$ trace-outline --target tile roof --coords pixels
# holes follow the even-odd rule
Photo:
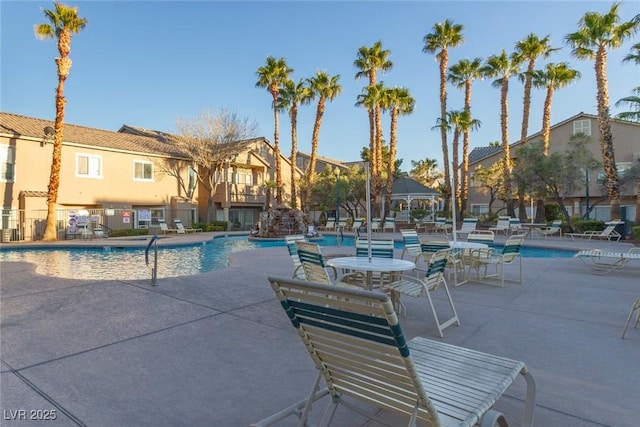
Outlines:
[[[432,189],[413,179],[406,177],[400,177],[393,182],[392,192],[392,196],[408,195],[419,196],[417,195],[426,196],[440,196],[440,193]],[[383,191],[387,189],[383,189]]]
[[[64,130],[64,143],[122,151],[150,154],[156,154],[174,157],[184,157],[175,151],[172,146],[164,142],[158,137],[145,136],[128,133],[116,132],[81,126],[65,123]],[[44,137],[44,127],[54,125],[53,121],[35,118],[4,112],[0,112],[0,132],[12,135],[40,139]]]
[[[469,154],[469,164],[473,164],[483,159],[491,156],[497,153],[502,151],[502,146],[488,146],[486,147],[477,147],[472,150]]]

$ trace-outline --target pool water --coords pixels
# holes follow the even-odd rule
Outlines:
[[[7,249],[0,251],[0,261],[22,261],[36,264],[36,271],[40,274],[64,278],[114,280],[140,280],[151,279],[150,271],[145,265],[145,248],[129,248],[97,247],[95,248],[45,249]],[[203,273],[227,267],[229,263],[229,254],[240,251],[269,247],[285,247],[283,240],[265,241],[250,241],[245,235],[218,237],[201,244],[190,246],[160,247],[158,251],[158,278],[185,276]],[[522,252],[524,257],[566,258],[573,257],[574,251],[539,248],[523,247]],[[322,246],[337,246],[336,236],[326,236],[317,242]],[[346,236],[342,242],[342,246],[355,247],[354,239]],[[403,243],[395,241],[395,249],[403,249]]]

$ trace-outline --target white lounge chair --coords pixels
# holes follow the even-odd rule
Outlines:
[[[629,315],[622,333],[621,337],[623,340],[631,320],[633,316],[636,311],[638,312],[636,320],[634,326],[634,328],[638,328],[637,327],[640,322],[640,299],[637,299],[632,306],[631,311],[630,309]]]
[[[574,241],[576,237],[589,239],[587,240],[595,239],[612,240],[619,241],[622,236],[615,230],[616,225],[608,225],[604,230],[600,231],[589,230],[582,233],[566,233],[566,235],[570,236]]]
[[[462,224],[461,229],[457,231],[457,235],[471,233],[475,231],[477,227],[478,219],[476,218],[464,218]]]
[[[202,228],[193,228],[189,227],[185,228],[180,219],[176,218],[175,220],[174,218],[174,223],[176,226],[178,235],[179,234],[184,234],[192,232],[202,232]]]
[[[535,380],[523,362],[419,337],[407,341],[389,297],[385,294],[280,278],[269,277],[269,283],[319,373],[306,398],[254,424],[258,427],[274,425],[291,416],[296,416],[298,425],[311,425],[310,415],[324,412],[312,410],[315,403],[322,399],[329,404],[319,425],[329,425],[334,417],[343,411],[335,411],[340,405],[368,418],[381,421],[381,425],[390,425],[389,414],[396,417],[391,425],[399,424],[441,426],[508,425],[504,415],[492,408],[520,374],[527,383],[522,427],[533,426],[535,403]],[[286,386],[286,382],[273,383],[273,393]],[[350,426],[350,414],[346,413],[342,424]],[[381,410],[390,412],[383,417],[376,416]],[[282,347],[283,355],[288,354],[287,347]]]
[[[295,279],[306,280],[306,278],[302,264],[298,255],[296,244],[297,241],[306,241],[305,235],[288,235],[284,237],[286,245],[294,266],[294,271],[292,277]]]
[[[383,230],[383,231],[387,231],[396,232],[395,219],[394,217],[386,217],[384,221]]]
[[[623,269],[630,261],[640,261],[640,248],[634,247],[625,252],[603,251],[599,249],[593,250],[583,250],[578,252],[574,257],[579,259],[587,265],[589,266],[592,271],[597,274],[605,274],[615,270]]]
[[[170,233],[177,233],[179,229],[175,228],[169,228],[165,220],[163,219],[158,219],[158,222],[161,230],[163,234]]]
[[[562,237],[562,231],[561,227],[562,221],[560,220],[554,220],[551,225],[552,226],[544,226],[540,228],[539,233],[543,238],[557,234]]]
[[[490,227],[489,230],[492,231],[497,234],[497,233],[501,233],[505,234],[509,233],[510,227],[510,222],[509,224],[510,217],[508,216],[499,216],[497,221],[496,226]]]

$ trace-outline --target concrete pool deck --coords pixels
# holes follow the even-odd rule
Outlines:
[[[89,280],[64,279],[37,274],[35,264],[0,262],[0,424],[10,426],[42,425],[68,426],[246,426],[306,396],[316,375],[310,360],[269,286],[267,276],[291,276],[292,266],[287,250],[279,247],[232,253],[230,267],[194,276],[160,279],[154,288],[149,281]],[[462,324],[445,329],[442,341],[525,361],[537,382],[536,427],[608,426],[635,427],[640,419],[638,368],[640,357],[640,329],[629,329],[624,340],[619,339],[631,305],[640,295],[640,265],[631,263],[624,269],[602,276],[592,274],[578,259],[524,258],[524,284],[506,283],[505,288],[473,283],[450,289]],[[400,319],[405,334],[439,340],[423,299],[406,299],[408,314]],[[525,244],[582,249],[600,248],[627,251],[629,243],[548,238],[543,240],[526,239]],[[519,425],[525,381],[518,379],[496,405],[513,425]],[[340,411],[334,426],[373,425],[354,413]],[[194,243],[212,238],[209,232],[161,239],[171,244]],[[111,245],[115,239],[72,241],[63,244]],[[351,252],[353,247],[323,248],[325,254]],[[445,300],[439,290],[434,295],[435,304],[444,312]],[[54,414],[56,419],[47,423],[28,419]],[[515,273],[517,266],[507,266],[507,272]],[[389,415],[390,424],[397,425],[398,420]],[[145,245],[144,240],[125,245]],[[293,418],[281,425],[295,425]],[[376,236],[401,236],[381,233]]]

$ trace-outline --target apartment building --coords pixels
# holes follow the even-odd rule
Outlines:
[[[568,150],[568,142],[574,134],[581,133],[591,136],[589,147],[594,157],[601,161],[602,157],[600,145],[597,116],[581,112],[552,126],[550,130],[550,153]],[[640,123],[616,120],[611,120],[611,125],[616,163],[620,175],[640,160]],[[479,147],[471,151],[469,159],[469,213],[476,215],[488,212],[488,196],[472,178],[474,170],[480,166],[488,167],[503,157],[502,147]],[[603,187],[604,172],[601,166],[600,169],[585,172],[585,184],[573,193],[565,195],[565,202],[571,215],[583,215],[587,207],[587,193],[589,197],[589,205],[592,206],[605,195]],[[625,218],[631,220],[635,217],[637,194],[637,180],[621,186],[621,205]],[[609,219],[609,203],[606,199],[593,209],[589,217],[605,221]],[[497,199],[492,206],[492,211],[495,212],[506,207],[503,201]],[[542,139],[541,131],[528,137],[527,143]],[[511,155],[515,157],[517,148],[521,145],[519,141],[511,145]],[[531,217],[531,207],[527,205],[527,214]]]
[[[159,219],[164,219],[170,224],[175,217],[188,225],[205,219],[207,213],[208,191],[197,179],[190,160],[174,150],[164,133],[127,125],[114,132],[65,123],[57,214],[59,238],[69,238],[77,217],[87,217],[88,226],[103,225],[110,229],[154,227]],[[0,228],[11,231],[11,240],[37,240],[42,237],[47,206],[46,202],[52,154],[52,121],[8,113],[0,112],[0,193],[2,197],[2,218]],[[237,229],[248,229],[255,223],[266,202],[266,182],[275,181],[275,152],[269,141],[262,137],[235,143],[242,146],[234,160],[229,162],[219,178],[214,200],[215,219],[226,220]],[[290,162],[281,156],[285,195],[290,193]]]

